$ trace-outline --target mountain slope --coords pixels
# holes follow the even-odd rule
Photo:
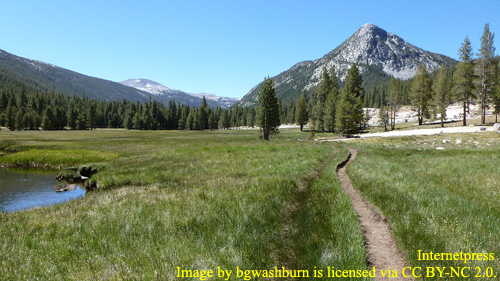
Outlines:
[[[4,51],[0,49],[0,75],[10,79],[16,79],[27,84],[35,84],[40,88],[70,95],[85,96],[91,99],[95,99],[108,101],[125,99],[133,101],[147,101],[151,94],[107,80],[87,76],[49,64],[19,57]]]
[[[240,99],[231,98],[227,97],[221,97],[211,94],[193,94],[184,92],[179,90],[175,90],[167,87],[157,82],[146,79],[130,79],[125,81],[119,82],[124,85],[138,89],[152,94],[157,98],[168,97],[180,102],[196,106],[200,106],[202,101],[203,96],[205,96],[208,105],[214,108],[220,106],[223,108],[229,108]]]
[[[352,62],[357,64],[363,76],[364,85],[374,85],[387,82],[391,76],[404,80],[412,78],[416,74],[417,66],[424,63],[429,71],[434,71],[442,65],[454,65],[456,61],[446,56],[425,51],[407,42],[397,35],[388,32],[372,24],[365,24],[348,39],[332,51],[320,59],[313,61],[305,61],[296,64],[286,71],[274,77],[277,96],[285,101],[297,98],[302,92],[311,90],[319,83],[323,67],[335,67],[337,77],[343,81]],[[256,104],[260,84],[251,89],[239,102],[244,106]]]
[[[69,95],[84,96],[92,99],[108,101],[117,101],[125,99],[136,102],[147,102],[150,98],[166,104],[171,100],[197,107],[201,105],[202,101],[202,97],[176,90],[170,89],[155,82],[148,80],[133,84],[137,79],[128,80],[123,83],[119,83],[97,78],[91,77],[50,64],[42,62],[19,57],[4,51],[0,49],[0,81],[19,81],[32,87],[44,91],[52,91]],[[210,106],[215,108],[219,105],[223,107],[228,108],[238,100],[228,98],[223,98],[213,95],[207,96],[207,102]],[[129,84],[125,83],[129,80]]]

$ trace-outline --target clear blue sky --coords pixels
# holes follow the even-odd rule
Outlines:
[[[224,96],[241,97],[266,76],[275,76],[298,62],[320,58],[340,44],[364,24],[369,22],[400,36],[407,41],[424,49],[457,58],[457,50],[467,34],[471,40],[475,51],[478,49],[485,22],[489,22],[491,31],[500,34],[500,1],[425,0],[361,1],[306,0],[302,1],[284,0],[229,0],[225,1],[207,0],[150,1],[66,0],[27,1],[21,0],[0,0],[0,49],[21,56],[50,63],[91,76],[117,81],[133,78],[148,78],[172,88],[194,93],[206,92]]]

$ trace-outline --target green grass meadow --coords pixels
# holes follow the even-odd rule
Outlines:
[[[220,131],[208,132],[98,130],[82,132],[2,132],[0,136],[0,162],[5,166],[23,165],[54,170],[74,165],[97,164],[101,169],[94,177],[98,182],[98,189],[82,198],[62,204],[11,213],[0,213],[0,280],[197,280],[201,278],[176,278],[177,267],[193,270],[240,269],[268,269],[285,266],[289,269],[325,269],[327,265],[348,269],[367,269],[360,227],[348,198],[341,190],[335,174],[336,165],[345,159],[348,151],[332,144],[296,140],[307,134],[292,130],[284,131],[268,142],[258,140],[258,131]],[[315,171],[318,177],[310,178]]]
[[[34,132],[0,132],[0,162],[2,166],[27,166],[56,171],[66,167],[92,164],[100,168],[94,177],[98,182],[98,189],[82,198],[59,205],[9,213],[0,213],[0,280],[200,280],[200,278],[176,278],[177,268],[193,270],[233,270],[232,280],[244,280],[235,276],[236,267],[246,270],[281,268],[309,270],[310,277],[301,280],[332,279],[312,277],[314,269],[326,271],[328,266],[338,269],[360,270],[369,269],[360,225],[347,195],[341,190],[336,174],[336,166],[347,157],[346,147],[358,148],[358,156],[348,167],[347,172],[356,188],[387,217],[399,247],[412,267],[422,267],[422,277],[415,280],[498,280],[481,276],[490,268],[498,277],[500,268],[500,139],[497,133],[460,134],[377,139],[358,139],[345,143],[306,141],[309,133],[290,129],[283,131],[268,142],[259,140],[257,130],[205,131],[135,131],[117,130]],[[418,261],[418,250],[437,253],[494,253],[494,261]],[[427,267],[470,267],[470,278],[444,276],[425,277]],[[271,280],[265,277],[251,280]]]
[[[497,133],[465,134],[387,139],[381,144],[374,140],[364,144],[358,144],[358,157],[348,169],[348,174],[354,184],[368,201],[377,206],[388,219],[399,246],[404,253],[411,266],[424,268],[422,280],[469,280],[473,277],[488,280],[499,280],[495,277],[487,278],[486,271],[490,266],[496,276],[500,277],[500,181],[500,160],[499,139]],[[492,253],[496,256],[494,261],[428,261],[418,260],[418,250],[423,252],[446,253]],[[426,267],[471,267],[470,271],[463,272],[472,277],[444,275],[426,278]],[[435,150],[436,146],[443,146],[446,150]]]

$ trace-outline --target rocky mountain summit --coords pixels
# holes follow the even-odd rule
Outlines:
[[[350,65],[354,63],[358,65],[365,83],[376,84],[376,79],[387,81],[390,76],[404,80],[412,78],[416,73],[417,67],[424,63],[429,71],[434,71],[442,65],[451,65],[457,62],[446,56],[426,51],[407,42],[400,37],[373,24],[366,23],[349,38],[332,51],[321,58],[316,60],[297,63],[288,70],[274,77],[277,96],[283,100],[289,100],[297,98],[302,91],[309,91],[319,83],[324,65],[329,69],[334,65],[338,79],[344,80]],[[241,105],[250,105],[255,104],[260,84],[251,89],[241,100]],[[378,79],[381,77],[386,79]]]

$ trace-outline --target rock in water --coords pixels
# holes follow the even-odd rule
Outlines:
[[[63,183],[61,183],[56,186],[55,189],[56,192],[63,192],[72,191],[76,190],[77,186],[76,184],[69,184],[65,182]]]

